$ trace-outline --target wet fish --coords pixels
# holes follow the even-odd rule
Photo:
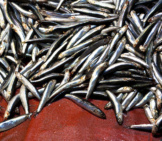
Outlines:
[[[0,26],[0,93],[3,99],[7,102],[7,106],[3,116],[5,121],[0,124],[0,131],[4,131],[12,128],[23,122],[31,116],[29,109],[30,99],[38,98],[39,104],[35,113],[40,113],[46,105],[51,104],[58,99],[67,98],[94,115],[100,118],[106,119],[105,114],[98,107],[91,103],[89,99],[94,99],[110,101],[105,105],[105,109],[114,108],[115,114],[117,121],[120,125],[123,123],[123,113],[126,114],[132,109],[143,108],[146,113],[142,112],[152,124],[133,125],[128,128],[132,129],[148,131],[156,136],[161,132],[162,124],[162,51],[161,42],[162,44],[162,24],[161,19],[162,13],[161,11],[162,1],[144,0],[137,1],[133,0],[75,0],[77,1],[65,0],[50,1],[44,0],[5,0],[0,2],[0,17],[1,21]],[[26,114],[12,119],[16,113],[22,114],[18,111],[21,104]],[[20,93],[16,94],[16,89],[20,89]]]

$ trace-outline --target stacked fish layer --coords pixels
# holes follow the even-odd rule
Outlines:
[[[153,135],[158,135],[162,130],[162,20],[162,0],[80,0],[74,1],[66,0],[0,0],[0,27],[1,31],[0,38],[0,92],[2,96],[8,104],[5,110],[4,117],[4,122],[0,122],[0,131],[4,131],[12,128],[22,123],[32,115],[29,109],[29,99],[34,98],[39,99],[39,105],[36,111],[38,115],[46,105],[52,103],[61,98],[67,98],[92,114],[100,118],[106,118],[105,113],[89,101],[89,99],[103,99],[109,101],[105,106],[105,111],[113,107],[117,122],[122,125],[124,119],[122,113],[138,108],[143,108],[150,124],[132,125],[128,128],[139,130],[148,131],[153,133]],[[18,112],[20,104],[24,107],[25,114],[14,118],[14,113]],[[19,93],[15,94],[16,89],[20,89]]]

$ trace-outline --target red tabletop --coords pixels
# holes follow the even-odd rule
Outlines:
[[[124,114],[124,122],[122,126],[117,124],[113,109],[111,110],[104,110],[104,105],[108,102],[101,100],[91,100],[91,102],[97,106],[102,110],[103,110],[106,115],[106,119],[101,119],[92,115],[88,112],[79,107],[68,99],[63,98],[63,99],[57,101],[45,107],[40,114],[35,117],[36,118],[32,117],[23,123],[16,127],[7,131],[0,133],[0,140],[3,141],[62,141],[103,141],[117,141],[121,140],[126,141],[148,141],[155,140],[159,141],[162,137],[154,138],[151,133],[144,132],[131,130],[124,127],[134,124],[140,124],[149,123],[144,113],[144,109],[136,109]],[[37,100],[33,99],[29,101],[30,107],[30,112],[35,112],[39,103]],[[3,100],[0,102],[1,106],[6,107],[7,103]],[[3,115],[4,111],[2,110],[0,115],[0,121],[3,121]],[[20,106],[20,114],[24,114],[24,109]]]

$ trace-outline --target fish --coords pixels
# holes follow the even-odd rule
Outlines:
[[[42,111],[47,105],[52,104],[59,99],[68,99],[98,118],[106,119],[106,115],[100,108],[93,104],[93,99],[109,102],[104,107],[105,110],[113,109],[118,124],[122,125],[125,118],[129,118],[125,116],[129,111],[134,112],[134,109],[142,108],[149,124],[132,125],[126,128],[151,132],[153,136],[157,136],[161,132],[162,124],[162,48],[162,30],[161,13],[162,0],[155,1],[151,0],[144,1],[126,0],[78,0],[74,1],[68,0],[51,1],[45,0],[5,0],[0,2],[0,20],[1,18],[0,28],[0,94],[7,104],[3,117],[4,121],[0,123],[0,131],[6,131],[24,122],[29,118],[33,118],[31,114],[39,116]],[[30,99],[37,99],[38,105],[36,111],[31,111],[29,107],[30,103]],[[22,115],[18,106],[22,106],[25,114]],[[14,117],[17,112],[21,116]],[[15,92],[20,89],[18,94]]]
[[[106,119],[106,116],[103,111],[102,111],[97,107],[93,104],[86,100],[78,97],[74,95],[66,94],[65,97],[66,98],[72,101],[78,105],[79,106],[91,113],[96,116],[103,119]]]
[[[116,96],[110,91],[106,90],[106,92],[108,95],[110,99],[113,104],[115,112],[116,118],[116,119],[119,125],[120,123],[120,126],[123,122],[123,113],[122,115],[123,111],[122,107]]]

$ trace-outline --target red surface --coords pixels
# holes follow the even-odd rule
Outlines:
[[[72,102],[66,99],[62,99],[56,102],[55,102],[50,105],[45,107],[42,111],[37,117],[33,117],[16,127],[5,132],[0,133],[0,140],[3,141],[44,141],[73,141],[93,141],[112,141],[110,140],[117,141],[121,140],[128,141],[152,141],[150,140],[159,141],[160,137],[155,139],[150,133],[131,130],[123,127],[133,124],[149,123],[146,118],[142,109],[133,110],[124,115],[124,123],[121,127],[117,124],[113,110],[104,110],[104,106],[108,101],[92,100],[92,102],[105,112],[107,119],[101,119],[94,116],[76,105]],[[34,100],[30,100],[30,111],[33,112],[37,109],[38,101],[33,99]],[[6,103],[3,99],[0,103],[2,106],[6,107]],[[0,121],[4,120],[2,117],[4,112],[5,111],[1,111],[1,114]],[[23,114],[24,112],[22,107],[20,107],[20,113]]]

